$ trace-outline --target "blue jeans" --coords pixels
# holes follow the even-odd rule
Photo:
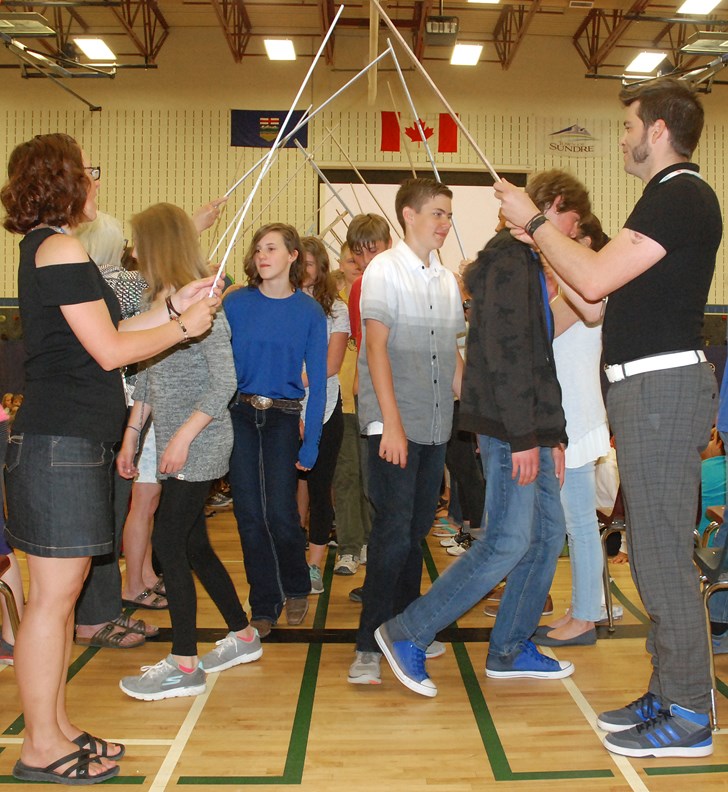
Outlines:
[[[565,517],[570,556],[572,581],[572,618],[589,621],[599,621],[601,608],[603,561],[596,511],[595,461],[576,468],[567,468],[564,485],[561,491],[561,500]]]
[[[507,576],[507,582],[490,640],[489,653],[507,659],[517,655],[536,629],[554,574],[557,560],[564,541],[565,526],[551,448],[540,448],[540,472],[533,483],[522,487],[512,479],[512,460],[510,444],[481,434],[479,440],[486,481],[486,533],[437,579],[428,592],[413,603],[394,620],[391,633],[395,640],[406,638],[424,650],[434,639],[438,631],[449,625],[479,602],[484,595]]]
[[[249,598],[253,619],[266,619],[275,623],[282,610],[285,598],[301,598],[310,594],[311,584],[305,549],[305,537],[301,527],[296,503],[297,477],[296,463],[300,444],[298,412],[287,412],[276,408],[257,410],[249,404],[237,403],[231,407],[234,442],[229,473],[234,510],[242,545],[246,574],[250,589]]]
[[[374,636],[374,630],[381,624],[402,611],[419,596],[422,574],[422,541],[432,526],[445,464],[445,444],[424,445],[408,441],[407,466],[403,469],[379,457],[380,434],[367,437],[369,469],[369,495],[375,511],[369,541],[362,610],[356,645],[357,650],[367,652],[379,652]]]

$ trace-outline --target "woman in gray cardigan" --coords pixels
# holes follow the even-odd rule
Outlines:
[[[220,671],[237,664],[257,660],[263,653],[258,635],[249,624],[231,580],[208,540],[204,509],[211,482],[227,472],[233,437],[228,404],[237,387],[228,324],[221,311],[207,334],[197,340],[185,341],[151,360],[138,377],[133,397],[134,401],[117,464],[120,475],[131,478],[136,472],[133,462],[140,431],[151,410],[154,416],[157,446],[157,462],[162,491],[151,540],[163,570],[173,634],[172,654],[139,675],[122,678],[119,686],[128,695],[145,701],[204,693],[206,673]],[[208,269],[199,247],[197,232],[186,212],[165,202],[153,206],[132,218],[132,228],[139,269],[150,287],[149,297],[165,296],[170,318],[185,330],[173,302],[175,290]],[[198,659],[196,636],[196,596],[193,570],[227,622],[229,634],[209,653]]]

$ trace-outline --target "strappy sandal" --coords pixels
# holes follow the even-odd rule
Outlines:
[[[145,641],[145,636],[116,623],[115,621],[109,621],[100,628],[90,637],[83,637],[76,634],[75,641],[77,645],[105,648],[115,648],[124,649],[135,648],[142,645]],[[136,640],[124,643],[124,639],[133,634]]]
[[[160,596],[156,594],[153,589],[147,588],[132,600],[126,599],[122,599],[122,603],[126,606],[137,608],[141,608],[153,610],[163,610],[168,608],[168,604],[165,597]],[[153,596],[151,603],[145,601]]]
[[[125,754],[125,746],[120,743],[116,743],[119,747],[118,752],[112,756],[109,752],[109,742],[103,739],[91,735],[87,732],[82,732],[79,736],[71,741],[81,749],[87,750],[99,757],[107,758],[113,761],[121,760]]]
[[[162,575],[159,575],[157,581],[152,588],[152,591],[158,595],[166,598],[167,593]]]
[[[159,627],[152,625],[147,625],[145,621],[141,619],[134,619],[129,616],[122,615],[111,621],[116,625],[132,633],[143,635],[148,640],[153,640],[159,637]]]
[[[101,763],[99,758],[87,750],[77,750],[44,767],[38,767],[28,766],[19,759],[15,764],[12,772],[14,777],[19,780],[41,782],[61,783],[67,785],[85,785],[100,783],[118,775],[121,769],[118,765],[108,769],[96,775],[89,774],[89,766],[93,763]],[[56,769],[71,762],[70,766],[60,773],[55,772]]]

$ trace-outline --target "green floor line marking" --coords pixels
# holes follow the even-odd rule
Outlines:
[[[67,682],[70,682],[95,655],[99,651],[99,647],[90,647],[82,652],[79,656],[69,667],[67,675]],[[24,730],[25,722],[22,712],[3,732],[4,735],[18,735]]]
[[[512,770],[486,702],[476,674],[466,648],[463,643],[452,643],[453,649],[470,704],[493,774],[495,781],[508,781],[591,778],[615,777],[610,769],[520,772]]]
[[[698,765],[679,767],[644,767],[643,769],[647,776],[679,775],[704,774],[723,773],[728,772],[728,764],[722,764],[720,765]]]
[[[253,776],[231,777],[205,776],[181,776],[178,781],[178,785],[269,785],[276,784],[301,785],[312,716],[312,712],[321,657],[322,644],[310,644],[308,651],[300,688],[283,774],[279,776]]]

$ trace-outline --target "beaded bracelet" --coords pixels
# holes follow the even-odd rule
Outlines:
[[[189,335],[187,329],[179,317],[179,316],[175,317],[172,317],[171,320],[176,321],[180,327],[183,333],[184,341],[189,341]]]

